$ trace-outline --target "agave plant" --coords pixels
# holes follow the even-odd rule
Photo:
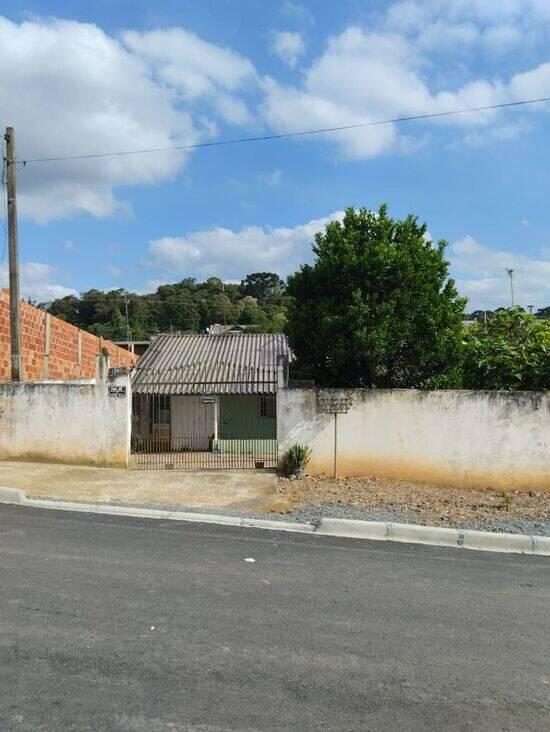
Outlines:
[[[309,461],[311,454],[311,450],[309,446],[297,443],[286,449],[288,450],[284,453],[283,460],[285,471],[289,474],[298,475],[303,473],[306,466]]]

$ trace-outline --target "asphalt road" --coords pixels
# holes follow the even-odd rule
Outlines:
[[[235,730],[349,730],[362,729],[541,730],[550,728],[550,559],[297,535],[248,529],[69,513],[0,505],[0,730],[9,730]]]

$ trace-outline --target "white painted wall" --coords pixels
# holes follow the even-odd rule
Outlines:
[[[129,377],[122,375],[109,382],[103,379],[79,381],[0,383],[0,460],[20,460],[45,461],[117,467],[128,466],[129,457],[131,414],[131,391]],[[126,386],[126,397],[109,396],[109,386]]]
[[[419,391],[415,390],[334,390],[340,394],[353,395],[353,404],[349,412],[338,416],[338,472],[340,476],[370,475],[464,486],[550,490],[550,392]],[[332,475],[334,456],[334,417],[319,410],[317,391],[313,389],[283,389],[278,391],[278,436],[280,457],[293,442],[305,443],[312,447],[312,459],[307,469],[309,473]]]

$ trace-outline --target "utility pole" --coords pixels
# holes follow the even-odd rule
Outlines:
[[[6,161],[8,212],[9,267],[10,326],[11,362],[11,381],[21,381],[22,377],[21,350],[20,323],[19,263],[18,252],[17,217],[16,194],[15,141],[14,129],[12,127],[7,127],[5,135],[6,149]]]
[[[124,293],[125,313],[126,327],[128,346],[130,349],[130,343],[132,339],[132,335],[130,329],[129,323],[128,304],[128,296],[126,292]]]
[[[506,271],[510,279],[511,301],[511,307],[514,307],[514,299],[513,280],[513,276],[514,270],[515,269],[506,267]]]

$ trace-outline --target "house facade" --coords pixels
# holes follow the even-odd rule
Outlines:
[[[275,467],[277,463],[277,391],[288,383],[288,366],[291,354],[286,337],[281,334],[226,333],[191,335],[165,334],[158,336],[136,366],[132,379],[133,402],[132,433],[133,466],[141,468],[179,468]]]

